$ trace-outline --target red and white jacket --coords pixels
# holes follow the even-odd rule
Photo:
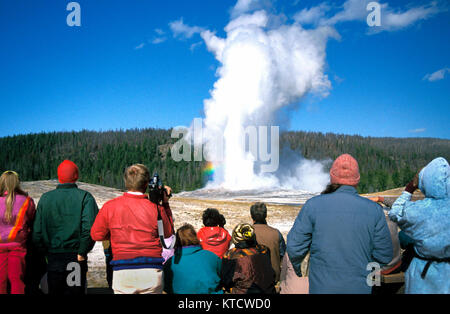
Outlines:
[[[105,203],[97,216],[95,221],[91,229],[91,236],[94,241],[99,241],[110,240],[111,244],[114,261],[118,260],[133,259],[139,257],[146,257],[161,258],[162,248],[158,234],[157,219],[158,215],[157,210],[159,210],[163,222],[165,239],[170,237],[174,232],[172,213],[168,204],[161,206],[155,204],[149,201],[146,195],[136,195],[128,193],[124,193],[123,195]]]
[[[218,257],[222,258],[225,252],[229,249],[231,237],[227,230],[218,226],[213,227],[203,227],[198,231],[197,236],[203,249],[215,253]]]

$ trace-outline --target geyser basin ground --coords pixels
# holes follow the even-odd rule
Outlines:
[[[184,198],[211,200],[233,201],[254,202],[264,202],[268,204],[297,206],[303,204],[310,198],[318,194],[319,193],[312,193],[305,191],[283,189],[277,190],[272,189],[262,190],[247,190],[235,191],[219,188],[213,188],[209,189],[205,188],[194,191],[180,193],[176,195],[177,197]]]

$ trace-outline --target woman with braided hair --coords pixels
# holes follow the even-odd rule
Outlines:
[[[268,294],[275,293],[275,273],[271,265],[270,252],[266,246],[257,244],[255,230],[250,224],[239,224],[234,229],[232,233],[232,240],[235,247],[224,254],[222,262],[222,283],[225,289],[233,294]]]

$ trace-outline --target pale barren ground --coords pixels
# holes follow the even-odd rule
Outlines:
[[[251,223],[252,222],[249,210],[252,202],[240,200],[224,200],[196,199],[175,195],[170,201],[174,217],[175,228],[178,228],[185,223],[191,223],[197,230],[203,226],[202,221],[202,212],[208,208],[216,208],[224,215],[227,221],[225,228],[231,233],[234,226],[243,222]],[[268,224],[280,230],[285,239],[297,216],[302,206],[268,204]],[[107,287],[105,272],[105,265],[103,249],[101,242],[97,242],[94,248],[88,256],[89,263],[88,282],[88,288],[98,288]],[[79,182],[78,187],[91,193],[95,198],[100,209],[105,202],[123,194],[121,190],[91,184],[87,184]],[[55,188],[57,184],[57,180],[50,180],[46,181],[24,182],[22,184],[23,189],[28,192],[37,204],[42,194]],[[403,188],[376,194],[396,197],[401,194]],[[302,269],[305,271],[307,259]]]

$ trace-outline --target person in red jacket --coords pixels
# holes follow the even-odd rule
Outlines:
[[[222,258],[225,253],[229,248],[231,240],[231,237],[227,230],[223,228],[226,223],[224,216],[220,214],[218,210],[213,208],[209,208],[204,211],[202,216],[204,227],[198,231],[197,236],[203,249],[215,253],[218,257]]]
[[[91,230],[91,238],[96,241],[110,240],[113,258],[111,262],[113,269],[113,282],[112,287],[115,294],[160,294],[163,290],[163,268],[162,247],[158,233],[157,221],[159,212],[163,222],[164,237],[168,239],[174,232],[172,215],[168,201],[168,195],[170,195],[170,188],[166,186],[166,192],[161,205],[152,203],[145,194],[150,180],[149,168],[141,164],[135,164],[126,169],[124,175],[125,185],[128,191],[122,195],[105,203],[98,215]]]

